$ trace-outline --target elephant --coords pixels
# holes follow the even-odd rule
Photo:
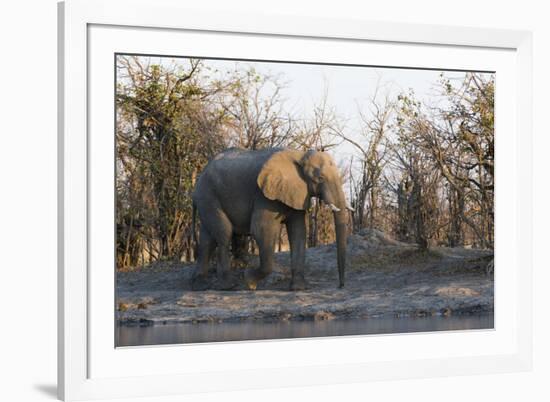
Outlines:
[[[197,266],[191,281],[192,290],[204,290],[210,286],[207,278],[210,259],[217,247],[217,289],[228,290],[238,286],[238,279],[230,271],[230,246],[236,237],[251,235],[257,243],[260,261],[259,268],[250,268],[245,271],[245,280],[249,289],[255,290],[258,283],[272,271],[275,247],[281,224],[285,224],[289,239],[291,259],[291,290],[303,290],[308,286],[304,276],[306,235],[305,215],[312,197],[317,197],[332,209],[335,225],[339,287],[344,287],[345,277],[347,229],[347,209],[352,209],[346,202],[339,170],[330,155],[323,151],[302,151],[280,148],[249,150],[230,148],[215,156],[206,166],[198,178],[192,197],[194,210],[193,218],[196,210],[201,222]]]

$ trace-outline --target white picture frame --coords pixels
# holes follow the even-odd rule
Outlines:
[[[188,9],[178,0],[69,0],[59,4],[59,101],[58,234],[59,238],[58,385],[59,397],[64,400],[156,396],[184,393],[354,382],[360,381],[530,370],[532,362],[531,305],[532,182],[531,163],[531,58],[532,38],[530,32],[487,29],[372,22],[357,20],[329,20],[268,15],[210,14]],[[495,293],[496,301],[495,330],[482,332],[330,338],[303,340],[285,340],[209,345],[187,345],[133,349],[116,349],[108,343],[112,340],[112,317],[100,313],[113,306],[114,289],[108,278],[91,268],[99,251],[90,247],[91,229],[101,227],[90,221],[90,210],[97,207],[96,196],[102,193],[92,184],[90,163],[99,158],[109,158],[112,151],[100,146],[90,150],[98,136],[98,128],[112,129],[112,119],[90,107],[106,99],[112,91],[101,86],[101,73],[96,73],[101,57],[119,51],[118,40],[126,41],[126,51],[142,48],[144,53],[169,54],[170,42],[177,42],[177,35],[208,35],[217,39],[234,38],[234,47],[224,46],[225,51],[242,58],[255,47],[243,43],[261,38],[264,52],[291,52],[293,43],[308,41],[312,48],[333,45],[332,57],[353,58],[353,47],[365,46],[380,57],[376,65],[396,65],[409,53],[416,54],[414,66],[425,67],[439,56],[437,68],[455,67],[472,68],[484,62],[497,72],[497,90],[510,95],[497,105],[497,155],[509,162],[497,171],[497,217],[506,215],[506,220],[497,221]],[[462,64],[460,54],[477,51],[475,64]],[[154,52],[161,34],[164,48]],[[144,370],[138,362],[143,362],[156,369]],[[358,348],[363,352],[342,354],[336,350],[354,351]],[[383,49],[398,48],[404,51],[392,52]],[[102,302],[97,292],[107,294]],[[522,256],[521,268],[516,258]],[[107,143],[113,139],[105,133]]]

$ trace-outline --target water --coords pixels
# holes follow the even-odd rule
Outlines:
[[[174,324],[159,325],[139,327],[117,326],[117,346],[133,346],[211,342],[315,337],[347,335],[385,334],[458,330],[485,329],[494,329],[494,314],[484,314],[483,315],[440,317],[410,318],[381,318],[317,321],[290,321],[265,323],[261,322]]]

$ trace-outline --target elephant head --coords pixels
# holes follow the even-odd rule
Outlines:
[[[310,204],[310,198],[313,196],[317,197],[330,207],[333,212],[336,236],[339,280],[339,286],[344,287],[346,243],[347,232],[346,228],[347,218],[346,208],[351,209],[346,202],[339,170],[329,154],[321,151],[311,151],[305,152],[290,150],[283,150],[273,154],[262,167],[257,179],[257,183],[266,198],[279,201],[296,210],[306,210]]]

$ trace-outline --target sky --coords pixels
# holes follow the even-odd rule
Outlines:
[[[335,113],[346,122],[345,129],[346,135],[355,140],[361,139],[360,128],[359,107],[364,112],[368,110],[368,105],[378,89],[378,99],[382,101],[387,94],[391,99],[403,92],[414,91],[416,98],[426,104],[432,105],[442,101],[437,86],[442,70],[429,70],[358,66],[342,66],[309,64],[203,59],[203,64],[223,74],[225,71],[246,70],[252,67],[259,73],[279,77],[281,83],[286,84],[280,95],[286,100],[286,107],[301,117],[306,118],[312,117],[315,104],[319,104],[326,91],[328,96],[328,106],[334,109]],[[330,151],[338,161],[351,158],[355,151],[350,143],[343,143]],[[167,58],[151,57],[150,62],[166,65],[179,64],[186,68],[190,65],[187,58]],[[445,71],[445,77],[460,80],[464,78],[465,72]]]

